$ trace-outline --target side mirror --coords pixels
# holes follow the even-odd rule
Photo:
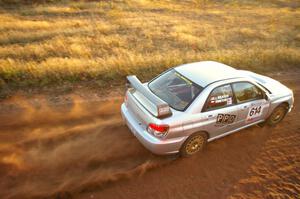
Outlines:
[[[269,99],[268,94],[266,93],[264,93],[264,99],[268,101]]]

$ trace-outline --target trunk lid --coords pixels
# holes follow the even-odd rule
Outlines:
[[[153,116],[157,118],[162,118],[170,116],[172,113],[170,108],[168,104],[159,98],[150,91],[147,87],[147,86],[141,83],[136,76],[128,76],[127,79],[127,86],[129,87],[126,94],[127,96],[128,104],[133,112],[143,112],[144,110],[151,114]],[[140,117],[143,117],[145,113],[143,114],[139,114]]]

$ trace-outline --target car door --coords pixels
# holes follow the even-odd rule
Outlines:
[[[255,85],[249,82],[237,82],[232,84],[233,92],[234,92],[235,98],[237,105],[238,113],[237,122],[237,126],[240,127],[246,126],[253,123],[258,122],[263,120],[268,111],[269,105],[269,101],[265,99],[265,95],[263,91]]]
[[[205,117],[205,130],[209,133],[211,138],[219,135],[229,131],[234,128],[237,116],[237,108],[235,104],[233,92],[230,83],[225,85],[219,86],[213,89],[207,99],[204,107],[201,114],[203,119]]]

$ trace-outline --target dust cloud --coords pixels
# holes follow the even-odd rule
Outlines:
[[[0,198],[71,198],[80,193],[98,190],[116,181],[141,175],[148,170],[168,163],[170,159],[155,156],[148,152],[136,139],[122,122],[120,115],[120,99],[115,99],[109,102],[98,101],[85,103],[77,97],[72,97],[67,103],[53,102],[41,97],[31,100],[27,100],[20,97],[13,97],[2,104],[0,111]]]

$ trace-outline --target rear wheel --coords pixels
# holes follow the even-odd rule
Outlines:
[[[288,106],[284,104],[283,104],[281,105],[280,105],[274,109],[274,110],[268,119],[267,122],[268,125],[273,126],[277,125],[280,121],[282,121],[286,114],[288,110]]]
[[[192,134],[184,143],[182,146],[180,151],[180,155],[184,157],[188,157],[195,154],[196,153],[202,150],[206,144],[208,138],[206,133],[204,132],[200,132],[198,133]]]

